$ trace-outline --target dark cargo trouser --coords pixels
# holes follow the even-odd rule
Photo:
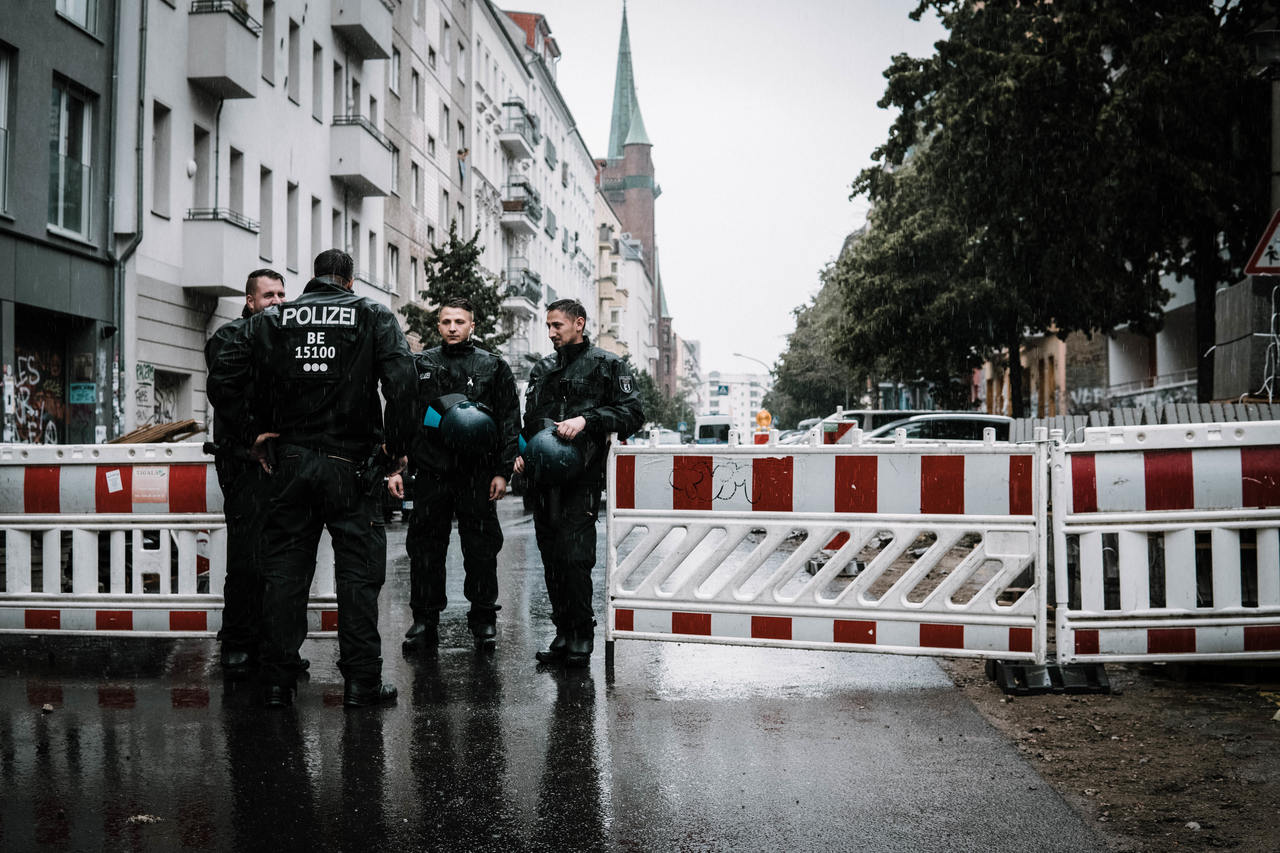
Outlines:
[[[356,462],[339,456],[286,444],[280,448],[275,484],[263,532],[262,568],[264,584],[263,606],[262,677],[264,684],[292,686],[296,680],[298,651],[307,634],[307,604],[315,566],[316,551],[322,528],[328,528],[333,544],[338,615],[339,666],[348,682],[380,683],[382,663],[378,620],[378,596],[385,578],[386,539],[379,496],[371,496],[358,477]]]
[[[464,568],[464,595],[471,605],[468,619],[472,623],[493,624],[498,607],[497,556],[504,542],[494,502],[488,499],[491,473],[460,471],[443,474],[419,469],[413,483],[413,507],[406,539],[411,568],[410,605],[415,621],[438,622],[439,613],[446,605],[446,557],[453,517],[457,516]]]
[[[544,566],[544,575],[557,633],[566,636],[573,632],[589,633],[593,625],[592,588],[591,573],[596,561],[596,523],[600,499],[599,476],[591,473],[587,478],[557,487],[535,485],[534,490],[534,516],[536,539]]]
[[[220,454],[216,458],[215,464],[222,493],[226,528],[226,572],[223,593],[224,602],[221,627],[217,636],[227,650],[256,653],[260,638],[262,581],[259,563],[261,535],[270,495],[270,482],[257,463]]]

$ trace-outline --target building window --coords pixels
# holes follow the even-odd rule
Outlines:
[[[457,145],[459,150],[466,149],[466,134],[464,122],[458,122],[457,127]]]
[[[399,196],[399,186],[400,164],[399,162],[400,152],[398,146],[392,145],[391,176],[391,191],[393,195]]]
[[[342,214],[340,210],[336,208],[332,210],[331,223],[331,243],[330,248],[344,249],[344,244],[342,218]],[[312,254],[320,254],[318,250]]]
[[[231,146],[229,150],[229,206],[232,211],[243,214],[247,211],[244,202],[244,192],[245,182],[243,153]]]
[[[399,256],[398,247],[392,244],[388,244],[387,249],[386,265],[385,272],[388,289],[394,293],[398,293],[399,265]]]
[[[435,138],[429,135],[427,138],[427,152],[430,157],[434,158],[436,154],[436,145]]]
[[[59,14],[90,32],[96,32],[98,0],[57,0],[56,9]]]
[[[210,133],[199,125],[195,125],[193,131],[193,159],[196,164],[193,188],[193,206],[199,208],[206,208],[210,206],[211,166],[212,159]]]
[[[399,96],[399,83],[401,68],[401,52],[397,49],[393,47],[390,68],[389,90],[393,93]]]
[[[466,52],[464,43],[459,41],[457,45],[457,58],[456,69],[458,81],[466,82]]]
[[[441,109],[441,115],[440,128],[442,135],[442,141],[445,147],[446,151],[450,149],[450,126],[451,120],[449,108],[442,104]]]
[[[322,233],[323,223],[322,208],[321,201],[317,198],[313,196],[311,200],[311,243],[309,255],[313,257],[322,251],[322,245],[323,237]]]
[[[428,47],[427,61],[428,67],[435,71],[437,65],[436,52],[433,47]]]
[[[320,45],[313,42],[312,81],[312,116],[318,120],[323,120],[323,53]]]
[[[452,63],[452,54],[451,56],[452,44],[451,28],[450,24],[442,19],[441,22],[441,42],[444,53],[443,59],[446,65]]]
[[[350,241],[347,249],[348,253],[352,256],[354,268],[359,271],[360,267],[359,244],[360,230],[359,222],[352,219],[350,227]]]
[[[343,68],[340,63],[334,62],[332,72],[332,115],[335,116],[347,115],[347,111],[345,105],[345,89],[343,77]]]
[[[378,103],[376,97],[370,96],[369,101],[369,105],[368,118],[372,125],[376,128],[379,120],[378,109]]]
[[[410,263],[411,283],[410,298],[416,297],[419,289],[419,274],[418,259],[411,256]]]
[[[413,209],[418,210],[422,206],[420,169],[416,163],[411,163],[411,202]]]
[[[298,185],[294,183],[288,183],[286,201],[286,264],[289,271],[296,272],[299,268],[299,214]]]
[[[417,71],[413,70],[411,73],[411,97],[414,114],[420,117],[423,113],[423,103],[421,77]]]
[[[260,194],[259,217],[260,226],[259,239],[259,250],[261,259],[270,261],[272,257],[273,205],[273,183],[271,170],[261,166],[260,171]]]
[[[0,48],[0,211],[7,210],[7,181],[9,170],[9,133],[10,121],[9,116],[11,99],[10,94],[10,76],[11,58],[9,52]]]
[[[368,254],[367,258],[368,268],[368,277],[372,284],[378,282],[377,268],[378,246],[378,235],[371,229],[368,234]]]
[[[462,202],[458,202],[456,205],[456,219],[459,229],[465,229],[465,212]]]
[[[427,230],[427,242],[430,247],[435,247],[436,235],[434,226],[428,225]]]
[[[442,222],[447,222],[449,218],[451,210],[451,206],[450,195],[448,191],[442,189],[438,220]]]
[[[274,86],[275,38],[274,34],[275,18],[275,3],[270,0],[264,0],[263,7],[261,42],[261,78],[270,84]]]
[[[163,217],[170,216],[170,180],[171,146],[170,109],[158,102],[153,102],[151,151],[152,167],[152,212]]]
[[[289,22],[288,49],[288,64],[287,91],[289,99],[296,104],[300,104],[301,61],[300,50],[300,26],[290,18]]]
[[[87,96],[58,80],[53,87],[51,112],[49,225],[55,229],[87,238],[90,230],[89,196],[92,179],[91,157],[92,137],[92,105]]]

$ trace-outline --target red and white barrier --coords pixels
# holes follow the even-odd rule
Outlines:
[[[1015,453],[994,453],[972,444],[966,450],[940,446],[904,451],[877,444],[878,452],[846,452],[847,448],[770,447],[749,455],[727,450],[714,454],[672,447],[653,448],[658,452],[618,456],[616,467],[616,507],[621,510],[743,512],[869,513],[887,515],[1032,516],[1034,454],[1023,447]]]
[[[0,531],[5,536],[3,587],[0,593],[0,632],[196,636],[213,634],[220,630],[225,569],[226,533],[221,494],[212,462],[197,442],[176,444],[0,446]],[[313,636],[336,633],[336,602],[331,551],[318,558],[308,620]]]
[[[1056,448],[1054,458],[1054,494],[1063,496],[1054,520],[1058,653],[1062,661],[1223,660],[1276,657],[1280,652],[1280,422],[1242,422],[1214,424],[1126,427],[1087,429],[1083,443]]]
[[[612,447],[609,462],[607,640],[627,638],[982,657],[1044,661],[1046,652],[1044,590],[1047,454],[1044,445],[956,444],[793,446],[757,445],[667,446],[643,443]]]

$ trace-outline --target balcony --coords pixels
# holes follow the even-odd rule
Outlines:
[[[537,223],[542,220],[543,211],[539,194],[526,181],[516,181],[508,184],[502,200],[501,226],[516,236],[534,236],[537,232]]]
[[[393,3],[389,0],[331,0],[331,25],[334,31],[344,39],[351,57],[363,60],[389,59],[391,55]]]
[[[1161,406],[1173,403],[1195,402],[1198,371],[1193,367],[1173,372],[1111,385],[1107,389],[1107,396],[1110,407],[1124,407]]]
[[[349,116],[335,116],[332,123],[330,146],[330,175],[358,196],[388,196],[392,187],[392,143],[364,116]]]
[[[523,101],[517,98],[503,103],[503,115],[498,140],[507,154],[517,159],[532,159],[541,138],[537,118],[528,112]]]
[[[255,97],[260,73],[261,52],[259,48],[261,25],[249,15],[243,3],[232,0],[196,0],[191,4],[188,19],[188,81],[219,98],[232,99]]]
[[[519,258],[513,258],[506,272],[507,283],[503,293],[502,309],[513,314],[535,317],[543,294],[540,276],[528,268],[526,260]]]
[[[185,288],[216,296],[241,296],[244,291],[245,258],[257,258],[259,224],[236,212],[225,208],[201,208],[187,210],[183,226],[183,256],[182,283]]]

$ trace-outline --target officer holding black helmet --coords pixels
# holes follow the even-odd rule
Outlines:
[[[327,526],[333,542],[338,609],[339,667],[345,676],[344,706],[377,705],[395,700],[396,688],[381,681],[381,644],[377,627],[378,595],[385,577],[385,533],[380,509],[387,454],[400,461],[412,435],[413,360],[403,333],[389,308],[352,293],[354,263],[349,254],[333,248],[316,256],[313,277],[299,298],[256,314],[216,355],[209,374],[209,397],[272,472],[271,498],[266,513],[262,544],[263,608],[261,675],[267,707],[291,705],[300,661],[297,653],[307,634],[307,604],[321,530]],[[384,434],[379,388],[388,403]],[[243,390],[252,378],[251,396]]]
[[[537,661],[579,667],[588,665],[594,642],[591,572],[595,563],[597,518],[604,477],[609,433],[629,435],[641,426],[644,414],[629,366],[617,356],[592,345],[585,333],[586,311],[578,300],[562,299],[547,307],[547,328],[556,352],[533,367],[526,395],[522,456],[516,459],[514,471],[527,473],[535,496],[534,523],[556,634],[547,650],[537,652]]]
[[[463,555],[464,595],[470,603],[468,623],[478,649],[489,651],[495,647],[498,586],[496,557],[504,542],[494,503],[505,495],[516,452],[520,409],[513,375],[505,360],[476,346],[471,337],[475,327],[473,305],[465,298],[446,299],[439,311],[437,328],[444,343],[415,356],[418,380],[416,419],[418,424],[410,455],[413,508],[406,540],[411,568],[410,605],[414,622],[405,635],[405,650],[433,650],[438,644],[439,615],[446,605],[445,562],[452,521],[456,514]],[[398,474],[388,478],[388,488],[398,499],[405,496],[404,480]]]

